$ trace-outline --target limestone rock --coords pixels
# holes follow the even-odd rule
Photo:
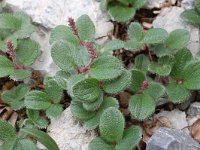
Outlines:
[[[146,3],[146,8],[150,9],[157,8],[162,8],[166,2],[170,2],[173,6],[176,2],[176,0],[148,0],[147,5]]]
[[[195,102],[191,104],[187,112],[188,115],[193,116],[200,116],[200,102]]]
[[[51,120],[51,124],[49,125],[47,129],[47,133],[55,140],[58,145],[60,150],[88,150],[88,145],[91,140],[96,137],[96,136],[94,131],[89,131],[80,125],[73,117],[69,108],[67,108],[62,114],[59,118]],[[43,149],[43,148],[39,143],[39,146],[37,146],[41,149]]]
[[[182,0],[181,5],[183,8],[188,9],[193,9],[194,7],[194,0]]]
[[[150,139],[147,144],[147,146],[146,150],[200,150],[200,145],[195,141],[188,135],[180,130],[174,129],[164,128],[162,128],[156,132]]]
[[[187,119],[186,121],[186,116],[185,112],[183,112],[177,109],[176,109],[172,111],[163,111],[157,114],[156,117],[158,117],[162,116],[168,118],[171,123],[173,128],[178,129],[182,129],[188,126]],[[188,132],[187,128],[185,131]]]
[[[168,8],[164,9],[158,17],[154,20],[153,24],[154,28],[163,28],[170,32],[176,29],[186,29],[191,33],[191,37],[190,41],[188,45],[188,47],[194,55],[200,50],[200,32],[199,28],[189,24],[185,22],[180,18],[180,14],[184,11],[184,9],[179,7],[171,7],[173,8]]]

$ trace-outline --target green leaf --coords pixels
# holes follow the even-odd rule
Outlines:
[[[166,91],[168,96],[169,101],[173,102],[174,103],[181,103],[187,100],[188,100],[188,99],[190,96],[190,91],[183,86],[184,85],[179,85],[175,83],[171,83],[166,87]]]
[[[129,102],[129,106],[128,108],[131,113],[132,117],[136,119],[141,120],[147,119],[150,115],[152,115],[155,110],[155,103],[154,99],[149,95],[147,94],[144,94],[140,95],[136,95],[132,96]]]
[[[200,88],[200,61],[196,62],[193,62],[188,65],[187,66],[184,70],[183,73],[183,83],[184,87],[188,88],[186,89],[195,90],[199,90]]]
[[[91,68],[89,72],[91,76],[91,77],[95,78],[99,80],[110,80],[116,78],[122,74],[123,69],[122,64],[120,60],[113,56],[101,56],[103,57],[99,57],[91,66]]]
[[[148,67],[150,63],[149,59],[148,58],[148,57],[143,54],[141,54],[135,57],[135,63],[134,67],[139,70],[145,73],[148,71]]]
[[[70,106],[70,109],[73,115],[73,116],[82,121],[85,121],[90,119],[94,117],[96,115],[95,111],[94,113],[91,113],[91,112],[84,109],[82,103],[73,99]]]
[[[124,41],[118,40],[119,39],[116,39],[112,40],[106,43],[104,47],[104,51],[102,52],[107,53],[111,53],[111,55],[113,51],[116,50],[123,48],[124,48]]]
[[[136,41],[131,39],[131,40],[126,41],[124,45],[124,47],[126,50],[135,51],[142,48],[143,47],[143,43],[141,42]]]
[[[185,66],[193,59],[193,57],[190,51],[191,50],[185,49],[181,49],[183,50],[179,50],[175,55],[175,61],[174,65],[172,69],[172,71],[170,75],[175,79],[181,79],[183,78],[183,74]]]
[[[24,39],[28,37],[30,37],[30,36],[35,30],[32,24],[31,25],[31,20],[30,16],[21,11],[17,11],[19,12],[15,12],[13,15],[22,22],[21,23],[20,29],[13,33],[12,37],[14,37],[18,39]]]
[[[15,145],[13,150],[37,150],[37,148],[35,144],[31,141],[26,139],[21,139],[17,141]]]
[[[61,70],[62,71],[58,71],[54,77],[57,83],[62,89],[66,90],[67,88],[68,81],[71,75],[70,74],[70,73],[65,72]]]
[[[152,96],[155,101],[157,101],[161,96],[165,94],[165,87],[159,83],[154,82],[150,82],[152,83],[149,83],[148,88],[143,92],[151,96],[151,98]]]
[[[75,97],[76,98],[82,100],[82,102],[89,102],[87,103],[94,102],[98,97],[99,99],[99,97],[101,93],[100,84],[99,86],[99,81],[93,78],[89,78],[84,80],[83,80],[74,85],[72,89],[73,89],[73,94]]]
[[[156,56],[161,57],[168,55],[172,53],[175,54],[173,53],[177,51],[172,50],[174,51],[170,51],[170,49],[168,49],[164,43],[158,43],[160,44],[156,44],[150,45],[150,50],[154,52],[156,55]]]
[[[117,78],[109,81],[105,81],[103,84],[103,90],[107,93],[112,94],[116,94],[122,91],[128,87],[130,85],[131,81],[131,72],[128,72],[130,71],[124,69],[123,73]]]
[[[200,15],[194,10],[186,10],[181,14],[181,18],[187,22],[191,23],[195,25],[200,25]]]
[[[120,111],[116,108],[115,107],[111,107],[107,109],[106,109],[101,116],[100,121],[99,127],[100,129],[100,134],[103,139],[108,142],[111,143],[120,141],[122,139],[125,125],[125,120],[123,116]]]
[[[50,104],[50,99],[46,93],[41,91],[32,91],[28,93],[27,94],[25,97],[25,106],[30,109],[39,110],[44,110],[50,107],[51,103]]]
[[[58,117],[62,114],[63,110],[62,106],[59,104],[51,104],[49,108],[46,110],[46,114],[48,118],[54,118]]]
[[[4,56],[0,56],[0,77],[5,77],[12,73],[13,73],[14,69],[12,62],[7,58]]]
[[[45,84],[45,91],[48,95],[51,100],[55,103],[59,103],[63,95],[63,90],[57,83],[54,79],[50,79],[46,81]]]
[[[84,41],[86,40],[90,40],[94,38],[95,32],[95,27],[92,21],[88,15],[83,15],[77,19],[76,23],[76,27],[77,27],[80,38]]]
[[[166,44],[167,48],[172,49],[181,49],[187,46],[188,43],[190,39],[190,34],[187,30],[181,29],[177,29],[175,30],[169,34],[169,36],[167,40],[166,39]]]
[[[76,63],[78,66],[78,68],[83,68],[89,64],[90,62],[90,57],[88,51],[89,50],[85,47],[81,46],[77,47],[76,46],[75,52],[76,56],[75,54],[74,59]]]
[[[67,86],[67,90],[68,94],[72,97],[74,97],[72,89],[74,85],[81,81],[85,79],[85,76],[82,74],[78,74],[80,75],[72,75],[69,79]]]
[[[0,120],[0,140],[5,141],[3,142],[8,142],[15,141],[16,139],[16,132],[12,125],[5,121]]]
[[[5,143],[1,145],[0,146],[0,150],[13,150],[14,145],[16,140],[14,141]]]
[[[49,123],[47,119],[43,118],[39,118],[35,123],[36,126],[40,129],[46,129]]]
[[[50,38],[50,44],[53,44],[54,42],[61,41],[66,41],[72,43],[72,44],[77,45],[79,44],[78,40],[69,27],[62,25],[58,25],[60,26],[57,26],[52,30]]]
[[[139,9],[144,6],[147,2],[149,0],[134,0],[135,2],[134,3],[134,7],[138,9]]]
[[[16,52],[16,56],[18,61],[22,64],[28,66],[32,65],[36,60],[38,56],[39,49],[39,45],[35,41],[28,39],[24,39],[26,40],[18,40]]]
[[[132,73],[132,80],[131,85],[132,83],[131,88],[134,92],[138,92],[140,89],[142,84],[146,77],[145,76],[143,72],[137,70],[133,70]]]
[[[54,62],[59,68],[67,72],[72,70],[76,68],[77,66],[73,57],[74,57],[75,47],[71,44],[66,42],[58,41],[56,42],[52,45],[51,51],[51,55]]]
[[[157,74],[161,76],[168,76],[170,74],[171,70],[172,69],[170,65],[166,64],[160,64],[153,62],[149,65],[149,68],[148,68],[150,72]]]
[[[1,97],[3,100],[5,102],[10,105],[11,105],[12,109],[17,110],[18,110],[24,107],[24,98],[27,92],[28,93],[30,89],[28,86],[27,86],[23,84],[19,84],[21,85],[18,85],[15,89],[7,91],[4,91],[1,96]]]
[[[108,97],[104,99],[102,103],[95,116],[85,122],[85,126],[89,129],[93,129],[97,128],[99,124],[100,118],[102,114],[106,109],[110,107],[114,107],[118,109],[119,107],[118,101],[114,98],[112,97]]]
[[[49,150],[59,150],[59,149],[55,141],[46,133],[42,131],[40,131],[36,129],[32,128],[33,129],[29,128],[22,128],[20,131],[20,132],[25,133],[31,136],[35,139],[41,143]]]
[[[142,137],[142,129],[138,126],[131,126],[131,127],[125,130],[124,132],[123,139],[118,143],[117,144],[115,147],[115,150],[133,150],[133,149],[139,142]]]
[[[195,7],[196,11],[200,14],[200,1],[199,0],[195,0]]]
[[[112,145],[107,144],[104,140],[98,137],[94,139],[89,143],[89,147],[88,150],[113,150],[114,148],[114,146]]]
[[[108,6],[108,13],[111,18],[113,21],[124,22],[128,21],[133,18],[136,12],[136,11],[134,7],[130,7],[130,8],[127,6],[121,5],[123,4],[118,4],[114,2]]]
[[[104,98],[103,95],[103,93],[98,99],[97,97],[97,101],[96,99],[93,103],[83,103],[83,108],[87,110],[88,111],[96,111],[96,110],[100,108],[98,107],[100,107],[102,103]]]
[[[23,69],[17,70],[15,68],[14,73],[13,71],[10,75],[10,78],[16,81],[20,81],[30,77],[31,76],[31,72],[28,70],[21,70]]]
[[[166,30],[159,28],[155,28],[148,30],[144,37],[143,42],[147,44],[152,44],[161,43],[165,41],[168,37],[168,32]]]
[[[21,24],[21,21],[11,14],[9,13],[3,13],[1,14],[0,15],[0,28],[5,29],[15,29],[15,30],[20,28]]]
[[[131,25],[129,27],[128,32],[129,38],[135,41],[141,41],[143,38],[143,33],[144,35],[143,31],[143,27],[139,24],[140,23],[135,22],[131,23]]]

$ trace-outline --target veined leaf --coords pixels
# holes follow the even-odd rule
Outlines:
[[[168,36],[168,32],[166,30],[159,28],[154,28],[149,30],[148,30],[144,37],[143,42],[147,44],[153,44],[160,43],[164,42],[167,38]]]
[[[44,110],[50,107],[51,103],[50,104],[50,99],[46,93],[41,91],[32,91],[28,93],[25,97],[25,106],[30,109],[39,110]]]
[[[36,130],[38,129],[30,128],[23,128],[19,131],[22,133],[25,133],[31,136],[41,143],[49,150],[59,150],[59,149],[55,141],[46,133],[42,131]]]
[[[15,141],[16,139],[16,132],[14,128],[13,129],[12,125],[5,121],[0,120],[0,140],[5,141],[3,142],[8,142]]]
[[[14,72],[14,69],[13,64],[9,59],[4,56],[0,56],[0,77],[4,77],[9,75],[10,74]]]
[[[118,109],[119,105],[117,100],[115,98],[111,97],[108,97],[104,99],[100,107],[94,117],[93,117],[85,122],[85,126],[89,129],[93,129],[97,128],[99,124],[100,118],[102,114],[107,108],[114,107]]]
[[[183,83],[184,87],[188,88],[186,89],[195,90],[199,90],[200,88],[200,61],[196,62],[193,62],[188,65],[187,66],[184,70],[183,73]]]
[[[31,141],[26,139],[21,139],[17,140],[17,141],[15,145],[13,150],[37,150],[37,148],[35,144]]]
[[[63,95],[63,90],[57,83],[54,79],[50,79],[46,81],[45,84],[45,91],[48,95],[51,100],[55,103],[59,103]]]
[[[153,97],[153,98],[156,102],[158,99],[159,98],[163,95],[164,95],[165,91],[165,87],[160,84],[161,83],[152,82],[150,84],[149,82],[148,88],[143,92]]]
[[[111,53],[112,55],[113,50],[117,50],[123,48],[124,46],[124,41],[118,40],[119,39],[116,39],[112,40],[106,43],[104,47],[104,51],[102,52],[107,53]]]
[[[73,116],[82,121],[84,121],[88,120],[92,118],[96,115],[96,112],[91,113],[91,112],[84,109],[82,103],[73,99],[70,106],[70,109],[73,115]]]
[[[51,104],[49,108],[46,110],[46,114],[48,118],[55,118],[60,116],[63,110],[62,106],[59,104]]]
[[[131,39],[135,41],[141,41],[143,37],[143,28],[139,23],[135,22],[134,23],[130,23],[132,24],[130,25],[128,30],[128,34],[130,38]]]
[[[20,63],[24,65],[29,66],[33,64],[37,58],[38,57],[39,47],[38,43],[37,43],[34,41],[27,39],[25,40],[18,40],[16,53],[17,59]]]
[[[160,64],[152,62],[149,66],[148,70],[153,73],[157,74],[161,76],[168,76],[170,74],[171,70],[172,69],[170,65],[166,64]]]
[[[121,61],[113,56],[101,56],[103,57],[99,57],[91,66],[91,70],[90,68],[89,74],[92,75],[90,76],[99,80],[110,80],[115,78],[121,75],[123,70],[122,64]]]
[[[97,97],[97,101],[96,99],[93,103],[83,103],[83,108],[87,110],[88,111],[96,111],[101,105],[104,99],[103,93],[98,99]]]
[[[131,126],[131,127],[125,130],[124,132],[123,139],[118,143],[117,144],[115,147],[115,150],[132,150],[139,142],[142,137],[142,129],[138,126]]]
[[[122,91],[128,87],[130,85],[131,81],[131,72],[128,72],[130,71],[124,69],[122,74],[117,78],[113,80],[107,81],[106,80],[103,84],[103,90],[107,93],[112,94],[116,94]]]
[[[143,95],[136,95],[132,96],[129,102],[129,107],[128,109],[130,110],[131,114],[135,119],[142,120],[147,119],[155,110],[155,102],[154,100],[150,95],[146,94],[141,94]]]
[[[57,26],[52,30],[50,38],[50,44],[53,44],[54,42],[61,41],[66,41],[72,43],[72,44],[77,45],[79,44],[78,40],[69,27],[62,25],[58,25],[60,26]]]
[[[100,123],[99,125],[101,137],[106,141],[110,143],[117,142],[118,142],[122,139],[125,125],[125,121],[123,116],[120,111],[116,108],[115,107],[111,107],[107,109],[103,112],[103,113],[100,119]]]
[[[194,10],[186,10],[181,14],[181,18],[187,22],[191,23],[195,25],[200,25],[200,15]]]
[[[114,150],[114,146],[112,145],[107,144],[102,138],[101,138],[98,137],[94,139],[90,142],[88,150]]]
[[[52,46],[51,51],[51,55],[54,62],[58,67],[67,72],[75,69],[77,65],[75,62],[74,58],[73,58],[75,54],[74,55],[75,51],[75,47],[71,44],[66,42],[59,41],[55,42]]]
[[[20,28],[22,22],[14,16],[11,14],[7,13],[3,13],[1,14],[0,15],[0,28],[5,29],[14,29],[16,30]]]
[[[76,24],[80,38],[84,41],[87,40],[92,40],[90,39],[94,38],[95,32],[95,27],[92,21],[88,15],[83,15],[77,19]]]
[[[89,78],[84,80],[83,80],[74,85],[72,89],[73,89],[73,94],[75,97],[76,98],[82,100],[82,102],[86,102],[90,103],[95,101],[96,99],[100,97],[101,91],[99,84],[99,81],[93,78]]]
[[[16,69],[18,70],[15,69],[10,75],[9,77],[14,80],[16,81],[20,81],[30,77],[31,76],[31,72],[28,70]]]
[[[136,56],[135,61],[135,65],[134,66],[136,69],[141,71],[145,73],[148,71],[148,67],[150,63],[149,59],[148,58],[148,57],[143,54],[139,54],[141,55]]]
[[[3,100],[5,102],[10,105],[11,105],[12,109],[17,110],[18,110],[24,107],[24,98],[27,92],[28,93],[30,89],[28,86],[21,84],[20,85],[15,88],[15,89],[7,91],[4,91],[1,96],[1,97]]]
[[[166,87],[166,91],[168,96],[169,101],[173,102],[174,103],[181,103],[187,100],[188,100],[188,99],[190,96],[190,91],[183,86],[184,85],[179,85],[175,83],[171,83]]]
[[[130,7],[130,8],[127,6],[125,6],[121,4],[115,4],[115,2],[111,3],[113,4],[109,4],[108,9],[108,13],[112,20],[115,21],[121,22],[125,22],[133,18],[135,14],[136,11],[134,7]]]
[[[136,41],[131,39],[131,40],[126,41],[124,45],[124,47],[126,50],[135,51],[142,48],[143,47],[143,43],[141,42]]]
[[[139,91],[142,84],[146,77],[145,76],[143,72],[137,70],[133,70],[132,73],[132,80],[131,85],[132,83],[131,88],[134,92],[138,92]]]
[[[175,61],[174,65],[172,69],[171,76],[175,79],[181,79],[183,78],[183,74],[185,66],[193,59],[191,52],[187,49],[181,49],[183,50],[179,50],[175,55]]]
[[[69,73],[62,71],[58,71],[54,77],[57,83],[62,89],[66,90],[67,89],[67,85],[70,77],[71,76],[70,73]]]
[[[188,43],[190,39],[190,33],[186,30],[182,29],[178,29],[173,31],[169,34],[168,40],[167,38],[166,43],[167,48],[172,49],[181,49],[187,46]]]
[[[139,9],[144,6],[147,2],[149,0],[134,0],[135,2],[134,3],[134,7],[138,9]]]

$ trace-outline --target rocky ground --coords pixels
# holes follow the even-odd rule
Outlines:
[[[23,10],[31,16],[37,30],[37,32],[32,35],[32,39],[38,41],[41,47],[41,54],[37,61],[32,68],[38,70],[44,74],[54,75],[58,69],[53,63],[50,54],[49,38],[51,29],[60,24],[67,24],[67,18],[70,17],[77,18],[83,14],[88,14],[94,22],[96,26],[96,38],[103,37],[97,40],[100,43],[104,43],[109,39],[110,35],[114,38],[123,38],[124,34],[126,34],[126,27],[120,24],[110,22],[109,18],[105,14],[100,11],[98,0],[21,0],[7,0],[0,5],[6,5],[14,11]],[[150,150],[200,150],[200,146],[198,142],[200,142],[200,101],[199,94],[195,92],[195,96],[185,103],[180,105],[176,105],[168,104],[164,98],[162,103],[157,104],[160,111],[153,116],[155,118],[159,118],[156,120],[148,120],[145,122],[143,139],[136,149],[141,150],[145,149]],[[145,29],[148,29],[152,27],[163,28],[170,32],[171,31],[180,28],[189,30],[191,34],[191,39],[188,48],[192,50],[194,57],[200,49],[200,29],[186,23],[180,18],[180,14],[186,9],[191,9],[193,6],[193,0],[149,0],[149,3],[141,10],[137,13],[136,18],[137,21],[141,22]],[[61,117],[56,119],[52,119],[47,131],[52,136],[59,146],[60,150],[87,150],[88,144],[96,135],[96,131],[89,131],[73,118],[69,108],[66,108]],[[123,101],[126,104],[128,97],[124,92]],[[11,119],[13,121],[17,120]]]

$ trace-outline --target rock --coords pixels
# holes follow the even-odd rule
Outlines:
[[[95,132],[93,131],[89,131],[80,125],[73,117],[69,108],[67,108],[62,114],[59,118],[51,120],[51,124],[49,125],[47,129],[47,133],[55,140],[58,145],[60,150],[88,150],[88,145],[91,140],[96,137]],[[43,149],[43,148],[39,143],[39,148]]]
[[[183,112],[177,109],[172,110],[174,111],[163,111],[157,114],[156,117],[157,118],[162,116],[168,118],[171,123],[173,128],[176,129],[182,129],[188,126],[188,123],[186,119],[186,115],[185,112]],[[188,128],[184,129],[184,131],[188,133],[188,129],[186,129]]]
[[[200,102],[195,102],[191,104],[187,112],[188,115],[193,116],[200,116]]]
[[[166,98],[158,98],[160,99],[156,101],[156,106],[161,106],[167,103],[168,103],[168,99]]]
[[[181,5],[183,8],[188,9],[193,9],[194,7],[194,0],[182,0]]]
[[[145,7],[148,9],[158,8],[162,8],[165,4],[166,2],[170,2],[170,4],[175,5],[176,1],[177,0],[148,0],[148,1]]]
[[[180,130],[174,129],[164,128],[160,128],[150,139],[147,144],[146,150],[200,150],[200,145],[195,141],[188,135]]]
[[[191,35],[190,43],[189,41],[188,47],[194,55],[200,50],[200,32],[199,28],[185,22],[180,18],[180,14],[184,11],[184,9],[179,7],[171,7],[173,8],[169,8],[163,9],[163,10],[159,16],[154,20],[153,25],[154,28],[163,28],[170,32],[176,29],[185,29],[189,31]]]
[[[33,66],[33,69],[41,71],[46,73],[52,76],[59,70],[52,60],[50,50],[51,46],[49,44],[50,30],[56,26],[62,24],[67,25],[67,18],[72,16],[75,20],[82,15],[85,14],[89,15],[93,21],[96,27],[96,33],[95,38],[99,37],[106,36],[114,30],[114,26],[109,20],[105,13],[102,13],[99,8],[99,2],[92,0],[86,0],[82,1],[78,0],[16,0],[6,0],[7,5],[15,11],[22,10],[31,16],[33,22],[39,25],[36,32],[32,35],[32,39],[38,41],[41,47],[41,52],[39,57],[36,62]],[[98,41],[98,43],[104,44],[108,38],[106,37]]]

